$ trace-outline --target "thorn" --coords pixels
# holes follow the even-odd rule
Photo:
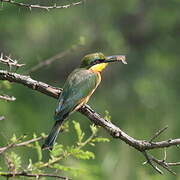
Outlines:
[[[165,162],[167,158],[167,152],[165,147],[164,150],[164,156],[163,161]]]
[[[147,161],[146,161],[141,164],[144,165],[145,165],[149,162]]]
[[[165,126],[165,127],[156,132],[153,137],[149,140],[149,144],[150,143],[161,134],[166,130],[167,130],[168,126]]]

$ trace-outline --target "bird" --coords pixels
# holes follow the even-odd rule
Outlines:
[[[92,53],[87,55],[82,58],[80,65],[80,67],[71,72],[64,84],[63,89],[59,97],[56,109],[55,108],[54,118],[55,122],[54,125],[44,143],[42,146],[42,149],[48,149],[52,150],[54,144],[59,133],[62,124],[65,119],[69,117],[69,115],[76,111],[88,102],[89,99],[96,89],[100,83],[101,81],[101,72],[106,68],[109,63],[121,61],[125,64],[127,64],[126,60],[124,55],[120,55],[106,56],[103,53],[99,52],[97,53]]]

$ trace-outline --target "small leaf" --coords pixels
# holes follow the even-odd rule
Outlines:
[[[63,145],[59,144],[56,143],[54,146],[52,151],[50,151],[50,155],[54,157],[56,157],[62,155],[64,151],[63,150]]]
[[[106,110],[105,113],[104,119],[108,120],[106,121],[111,121],[111,117],[109,112]]]
[[[10,139],[12,143],[13,143],[17,142],[17,138],[15,134],[14,133],[11,139]]]
[[[62,124],[61,129],[61,131],[66,132],[70,131],[69,130],[69,121],[66,121],[66,122]]]
[[[2,86],[7,89],[11,89],[12,86],[11,86],[10,82],[9,82],[5,80],[5,81],[2,82]]]
[[[46,136],[46,135],[43,131],[43,133],[41,133],[41,135],[44,139]]]
[[[40,146],[38,141],[35,141],[35,148],[37,152],[38,156],[38,160],[41,161],[42,159],[42,151],[41,146]],[[34,132],[33,137],[36,138],[37,138],[37,136]]]
[[[13,164],[14,166],[16,171],[20,169],[21,167],[21,157],[16,154],[15,152],[11,152],[8,156],[8,157]]]
[[[75,121],[73,121],[75,130],[76,130],[77,135],[79,144],[81,142],[82,142],[83,139],[85,134],[83,133],[85,132],[82,132],[81,128],[79,123]]]
[[[95,125],[90,125],[91,130],[94,135],[97,133],[98,129]]]
[[[78,148],[74,148],[72,146],[69,150],[69,151],[71,154],[73,156],[79,159],[84,159],[84,160],[92,158],[93,160],[95,157],[95,156],[93,152],[88,151],[84,151]]]
[[[107,142],[111,141],[107,138],[99,137],[97,137],[93,139],[92,142],[99,142],[97,143],[102,142]]]

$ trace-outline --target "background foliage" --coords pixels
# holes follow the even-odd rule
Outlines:
[[[132,136],[141,139],[149,139],[156,130],[168,124],[169,128],[162,138],[174,137],[179,137],[180,125],[180,113],[179,109],[180,103],[180,82],[179,77],[180,55],[179,51],[180,41],[179,31],[180,25],[179,7],[180,3],[176,0],[166,1],[159,0],[155,1],[141,0],[116,0],[108,1],[93,0],[85,2],[84,5],[62,10],[56,10],[48,12],[41,10],[30,10],[9,5],[3,4],[0,10],[0,51],[6,54],[10,54],[21,62],[27,65],[17,71],[20,73],[25,73],[32,67],[38,63],[60,52],[68,49],[81,43],[82,46],[63,58],[56,62],[31,74],[33,78],[43,81],[55,86],[62,87],[67,76],[74,68],[78,66],[81,58],[88,53],[101,51],[107,55],[120,54],[126,54],[128,63],[126,66],[121,64],[109,66],[103,74],[103,82],[91,99],[89,103],[92,107],[105,116],[107,109],[112,117],[112,121]],[[5,116],[6,120],[0,122],[1,132],[1,138],[0,145],[4,145],[8,142],[6,140],[14,134],[18,136],[25,134],[30,136],[34,133],[39,135],[43,132],[48,132],[53,123],[52,118],[56,104],[56,100],[33,91],[16,84],[11,87],[3,91],[8,94],[16,96],[17,101],[8,103],[0,100],[0,114]],[[140,154],[130,148],[126,144],[113,140],[109,143],[98,144],[92,151],[97,155],[95,159],[85,161],[81,161],[74,159],[67,160],[69,164],[88,170],[75,177],[75,179],[98,180],[103,179],[110,180],[151,179],[153,178],[159,180],[180,179],[180,174],[176,178],[171,175],[161,176],[152,171],[150,167],[142,166],[143,158]],[[72,120],[77,120],[88,137],[91,133],[89,121],[78,113],[76,113],[69,118],[70,124],[70,129],[68,133],[62,133],[58,139],[63,145],[71,145],[76,139],[75,132],[73,126]],[[26,164],[27,157],[29,157],[34,161],[38,158],[36,152],[19,150],[22,155]],[[168,151],[169,160],[174,160],[178,159],[180,154],[178,148],[173,148]],[[100,134],[105,137],[107,136],[105,132],[100,130]],[[161,158],[163,152],[155,151]],[[47,158],[48,154],[44,153],[42,158]],[[0,91],[3,92],[2,84]]]

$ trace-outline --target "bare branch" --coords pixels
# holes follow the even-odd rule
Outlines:
[[[0,149],[0,154],[1,154],[8,150],[8,149],[22,146],[27,146],[27,145],[37,141],[39,141],[47,137],[45,136],[46,137],[41,136],[40,137],[31,139],[30,140],[19,143],[13,143],[6,145],[8,146],[2,147]],[[20,140],[22,137],[19,138],[19,139]]]
[[[76,50],[81,47],[82,47],[82,44],[78,44],[80,45],[75,45],[73,46],[69,49],[63,52],[61,52],[52,57],[49,58],[41,62],[35,66],[30,69],[28,73],[30,74],[31,73],[36,71],[41,68],[45,66],[47,66],[53,63],[53,62],[66,56],[72,52]]]
[[[13,0],[1,0],[1,2],[3,2],[18,6],[23,7],[31,9],[30,10],[34,8],[35,9],[41,9],[49,11],[49,10],[56,9],[65,9],[75,6],[81,5],[84,1],[85,0],[77,1],[79,2],[74,2],[70,4],[62,5],[57,5],[55,4],[51,6],[38,5],[37,3],[37,5],[33,4],[35,5],[23,3],[21,2],[17,2]]]
[[[17,99],[13,96],[4,95],[0,95],[0,99],[2,99],[8,101],[15,101]]]
[[[165,126],[165,127],[161,129],[157,132],[155,134],[150,140],[149,142],[151,143],[152,141],[166,130],[167,130],[168,126]]]
[[[0,172],[0,176],[3,176],[8,178],[11,177],[34,177],[38,179],[40,177],[49,177],[62,179],[67,180],[71,180],[70,178],[62,176],[51,174],[32,174],[25,172]]]
[[[89,119],[95,124],[104,128],[113,138],[117,138],[120,139],[132,147],[136,149],[144,155],[148,163],[158,172],[162,174],[162,171],[157,167],[153,164],[153,162],[157,164],[174,174],[174,172],[169,168],[170,164],[171,166],[175,166],[180,165],[180,163],[167,163],[163,160],[159,160],[155,158],[146,152],[147,151],[153,149],[163,148],[173,146],[180,145],[180,138],[176,139],[172,139],[156,142],[152,142],[153,139],[160,135],[166,128],[162,128],[164,129],[157,132],[155,136],[151,139],[151,141],[139,140],[135,139],[127,134],[118,127],[111,122],[103,118],[96,112],[90,107],[88,105],[84,105],[86,106],[81,107],[78,111]],[[0,70],[0,80],[7,80],[11,82],[15,82],[21,84],[22,84],[34,90],[36,90],[49,96],[53,97],[57,99],[62,90],[63,89],[56,88],[42,82],[34,80],[28,76],[21,75],[16,73],[12,73],[5,71]]]
[[[1,53],[0,58],[0,63],[2,63],[10,67],[10,70],[12,66],[15,66],[17,68],[24,66],[26,64],[19,64],[17,60],[10,59],[12,58],[9,56],[4,56],[3,53]]]
[[[180,162],[176,162],[174,163],[167,163],[168,166],[180,166]]]
[[[33,80],[30,76],[26,76],[15,73],[7,72],[9,71],[0,70],[0,80],[6,80],[10,82],[15,82],[20,84],[24,84],[23,85],[28,87],[34,90],[36,90],[49,96],[51,96],[55,98],[57,98],[58,97],[60,92],[61,92],[61,89],[53,87],[49,85],[39,81]]]

